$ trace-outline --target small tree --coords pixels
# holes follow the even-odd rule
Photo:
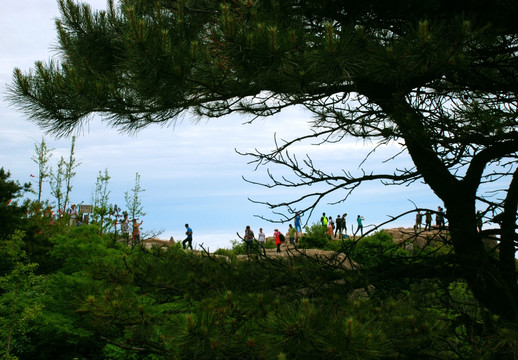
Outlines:
[[[58,163],[56,172],[51,172],[50,181],[51,193],[54,197],[56,201],[57,205],[57,212],[61,211],[62,208],[64,214],[66,210],[66,204],[63,203],[64,197],[63,190],[64,172],[65,162],[63,157],[61,157]],[[63,204],[63,208],[61,207]]]
[[[56,198],[58,210],[64,212],[65,214],[69,200],[69,196],[73,186],[71,185],[72,179],[77,173],[73,170],[80,165],[74,156],[75,144],[75,137],[73,135],[68,163],[62,156],[58,164],[56,173],[51,173],[50,182],[52,195]],[[63,185],[65,188],[63,191]]]
[[[140,194],[146,190],[141,187],[140,182],[140,174],[137,172],[135,176],[135,186],[130,191],[126,191],[124,195],[129,214],[132,219],[136,219],[141,216],[145,216],[147,214],[143,210],[143,206],[140,198]]]
[[[93,213],[92,220],[99,223],[102,234],[106,216],[110,213],[109,202],[109,196],[111,192],[108,189],[108,183],[111,177],[109,176],[107,168],[104,172],[104,176],[100,170],[96,182],[94,195],[93,193],[92,197],[93,209]]]
[[[53,149],[48,148],[43,137],[40,144],[35,144],[34,148],[35,150],[35,155],[31,158],[38,166],[38,175],[37,182],[38,180],[37,197],[37,201],[41,204],[41,196],[42,192],[43,184],[47,178],[51,177],[51,170],[48,164],[49,161],[52,156]]]
[[[68,162],[64,162],[64,173],[65,189],[63,209],[65,212],[69,200],[69,196],[72,189],[72,184],[71,186],[72,179],[77,173],[73,170],[76,168],[82,163],[78,162],[74,156],[75,150],[75,143],[76,137],[72,135],[72,140],[69,158]]]

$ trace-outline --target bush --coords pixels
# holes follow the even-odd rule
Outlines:
[[[328,233],[328,227],[317,223],[314,223],[311,227],[305,226],[305,234],[300,238],[299,245],[302,248],[317,248],[321,249],[325,248],[331,239],[331,237]]]
[[[407,251],[401,248],[393,241],[393,237],[385,231],[380,231],[371,236],[365,237],[358,241],[350,240],[344,240],[344,244],[348,251],[347,251],[352,260],[366,268],[375,267],[395,257],[402,256],[406,256],[410,255]]]
[[[345,252],[346,246],[345,240],[331,240],[333,241],[329,241],[324,248],[324,250],[326,250],[338,252]]]
[[[246,243],[241,240],[230,240],[232,245],[232,249],[219,249],[214,252],[215,254],[220,255],[230,256],[241,255],[246,254]],[[274,241],[267,239],[265,245],[265,249],[272,249],[276,247]],[[261,251],[261,247],[256,239],[253,243],[253,252],[257,252]]]

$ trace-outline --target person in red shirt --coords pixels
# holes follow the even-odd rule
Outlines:
[[[277,253],[281,253],[280,246],[282,243],[280,239],[280,234],[278,229],[275,229],[274,231],[275,243],[276,247],[277,245]]]

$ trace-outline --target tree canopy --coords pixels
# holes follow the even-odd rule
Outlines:
[[[292,105],[302,105],[315,115],[312,131],[307,136],[280,143],[269,153],[250,152],[259,165],[277,163],[291,169],[301,182],[272,178],[273,186],[303,186],[316,183],[328,184],[328,192],[309,194],[317,201],[331,191],[348,193],[367,180],[381,180],[390,185],[424,181],[444,203],[455,253],[455,274],[465,278],[478,300],[492,312],[514,320],[518,319],[518,291],[515,262],[518,173],[516,167],[518,145],[517,100],[518,60],[516,56],[518,3],[509,1],[373,1],[245,0],[241,1],[173,0],[124,0],[116,4],[109,0],[107,11],[94,11],[88,5],[60,0],[61,16],[56,22],[59,38],[58,59],[47,63],[37,62],[34,69],[26,73],[16,68],[10,91],[11,101],[44,129],[56,135],[67,135],[82,126],[92,114],[100,114],[109,125],[124,131],[135,131],[151,124],[168,123],[189,112],[201,116],[218,117],[234,112],[266,117]],[[413,161],[413,167],[385,173],[365,173],[357,176],[344,171],[339,174],[328,174],[314,167],[310,159],[301,161],[289,153],[290,146],[305,138],[312,138],[327,142],[338,142],[349,136],[371,140],[374,146],[398,141]],[[477,229],[477,207],[481,207],[486,220],[497,218],[499,245],[497,254],[486,248]],[[481,185],[497,181],[499,187],[490,197],[480,191]],[[271,206],[284,207],[293,215],[300,198]]]
[[[23,217],[27,210],[27,204],[19,205],[17,199],[21,197],[23,193],[30,190],[30,184],[26,183],[22,185],[18,182],[10,179],[11,174],[2,167],[0,170],[0,222],[2,225],[0,228],[0,239],[4,239],[20,226]]]

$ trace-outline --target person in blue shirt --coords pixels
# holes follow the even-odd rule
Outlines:
[[[294,224],[296,232],[302,232],[301,225],[301,218],[299,213],[296,213],[295,218],[295,224]]]
[[[186,249],[186,244],[187,242],[189,247],[192,251],[192,246],[193,232],[191,228],[190,229],[189,224],[185,224],[186,229],[186,235],[187,235],[186,239],[182,241],[182,245],[183,249]]]
[[[357,218],[357,224],[358,226],[356,231],[354,235],[355,237],[359,230],[361,234],[362,237],[363,235],[363,222],[364,218],[362,216],[358,215]]]

